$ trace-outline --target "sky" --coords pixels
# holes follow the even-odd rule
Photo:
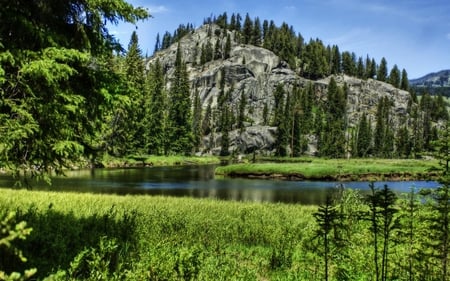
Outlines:
[[[133,31],[137,31],[140,46],[144,54],[152,55],[157,33],[162,36],[166,31],[172,32],[181,24],[192,23],[196,28],[201,26],[204,19],[212,15],[219,15],[227,12],[229,19],[232,13],[240,13],[243,19],[248,12],[251,18],[259,17],[261,21],[273,20],[278,27],[284,22],[292,25],[296,33],[300,33],[306,41],[317,38],[321,39],[325,45],[337,45],[341,51],[349,51],[364,58],[368,55],[379,63],[382,57],[386,58],[390,70],[396,63],[399,69],[406,69],[409,79],[419,78],[429,73],[450,68],[450,0],[444,0],[253,0],[164,0],[128,0],[132,5],[147,8],[152,16],[149,20],[139,22],[135,25],[125,24],[110,26],[109,30],[126,49]]]

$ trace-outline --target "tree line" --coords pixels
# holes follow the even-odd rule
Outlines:
[[[341,52],[337,45],[326,45],[319,39],[310,39],[307,43],[300,33],[296,33],[293,27],[284,22],[278,27],[273,20],[262,20],[258,17],[252,19],[247,12],[244,18],[238,13],[233,13],[230,18],[225,11],[222,15],[205,18],[203,25],[216,24],[223,30],[224,37],[228,30],[236,33],[236,43],[248,44],[265,48],[272,51],[289,64],[291,68],[296,70],[300,76],[314,80],[320,79],[335,74],[344,74],[362,79],[374,79],[391,84],[395,87],[405,90],[409,90],[409,84],[408,75],[405,69],[400,70],[396,64],[389,70],[387,60],[383,57],[378,64],[374,58],[357,56],[354,52],[345,51]],[[184,35],[194,31],[194,26],[190,24],[182,24],[172,34],[168,31],[164,34],[162,44],[160,42],[160,35],[157,34],[155,52],[166,49],[172,44],[178,42]],[[201,61],[202,65],[209,60],[220,58],[228,58],[217,55],[219,44],[213,45],[208,41],[201,49],[201,54],[204,54]],[[227,55],[227,49],[223,52]],[[226,44],[229,44],[229,37]]]
[[[240,93],[238,108],[231,105],[232,88],[225,87],[225,72],[220,76],[218,107],[214,108],[209,104],[203,109],[197,89],[189,83],[188,72],[181,51],[177,51],[173,76],[169,79],[160,61],[146,66],[136,32],[132,35],[126,51],[106,29],[106,22],[117,23],[120,19],[131,23],[148,18],[148,13],[143,8],[135,8],[123,1],[118,0],[109,5],[81,1],[50,3],[39,1],[29,5],[5,2],[0,24],[0,124],[0,159],[3,166],[19,174],[27,173],[39,177],[53,171],[59,172],[89,159],[93,166],[105,153],[116,156],[190,154],[200,151],[206,136],[210,137],[209,145],[203,151],[216,147],[214,135],[220,135],[221,155],[230,155],[230,132],[237,129],[242,132],[252,121],[247,116],[253,109],[245,92]],[[438,135],[437,120],[448,118],[443,100],[425,95],[419,100],[413,94],[408,110],[410,115],[403,128],[392,128],[389,100],[380,101],[376,118],[362,115],[358,127],[349,129],[345,106],[347,90],[331,80],[328,86],[328,97],[325,102],[317,101],[313,84],[287,89],[280,85],[274,91],[274,107],[263,106],[263,124],[278,127],[275,148],[277,155],[299,156],[305,152],[311,135],[316,136],[319,156],[342,157],[350,150],[353,156],[412,157],[430,149]],[[204,20],[219,25],[222,29],[217,31],[226,43],[199,46],[200,63],[210,60],[227,58],[231,44],[227,30],[237,32],[233,40],[271,49],[285,60],[305,77],[318,78],[337,73],[362,75],[366,78],[387,79],[396,86],[407,88],[406,72],[400,79],[398,68],[394,67],[388,77],[385,59],[376,67],[371,58],[361,65],[353,54],[339,53],[337,47],[325,47],[318,39],[307,43],[286,24],[276,28],[273,22],[252,20],[247,14],[243,22],[240,14],[232,15],[230,21],[225,13],[217,18]],[[174,35],[167,35],[161,45],[157,39],[156,50],[164,49],[194,29],[193,24],[181,25]]]

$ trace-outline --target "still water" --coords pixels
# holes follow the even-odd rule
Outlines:
[[[323,203],[328,192],[336,188],[339,182],[262,180],[256,179],[214,178],[214,165],[207,165],[203,166],[151,167],[141,168],[80,170],[67,172],[65,177],[56,177],[52,179],[52,187],[41,183],[34,184],[33,188],[37,190],[52,190],[70,192],[110,193],[123,195],[130,194],[141,194],[171,196],[181,197],[212,198],[227,200],[313,204]],[[375,182],[376,187],[382,187],[385,183],[393,190],[401,192],[408,192],[411,187],[419,188],[433,188],[439,185],[433,181],[409,181],[405,182]],[[345,182],[343,186],[364,191],[369,189],[369,182]],[[0,187],[11,187],[15,184],[12,178],[5,176],[0,176]]]

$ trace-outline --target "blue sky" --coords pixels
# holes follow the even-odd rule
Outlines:
[[[144,53],[152,54],[158,31],[161,35],[166,31],[173,32],[180,24],[192,23],[197,28],[203,23],[203,19],[211,15],[219,15],[226,11],[229,17],[233,13],[239,13],[244,17],[247,12],[253,20],[257,15],[261,20],[273,20],[279,26],[283,21],[290,25],[307,40],[311,38],[320,38],[325,44],[338,45],[341,51],[349,51],[365,58],[367,54],[379,62],[383,56],[387,59],[389,69],[395,64],[401,69],[406,68],[409,78],[418,78],[428,73],[450,68],[450,0],[444,0],[326,0],[220,0],[210,1],[180,0],[127,0],[131,4],[147,8],[153,17],[147,21],[137,23],[137,29],[140,46]],[[121,24],[117,26],[111,26],[110,30],[126,48],[135,25]]]

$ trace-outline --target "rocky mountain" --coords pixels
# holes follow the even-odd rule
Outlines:
[[[428,74],[422,77],[417,79],[413,79],[409,81],[411,87],[416,90],[420,94],[426,92],[433,94],[441,94],[445,96],[450,96],[450,69],[446,70],[442,70],[438,72]]]
[[[230,92],[229,98],[233,109],[237,113],[241,96],[246,97],[246,107],[245,111],[246,119],[244,131],[236,128],[230,132],[230,151],[238,153],[249,153],[255,151],[269,153],[273,151],[276,140],[276,134],[277,128],[264,121],[265,108],[270,114],[275,106],[274,92],[278,84],[288,91],[296,87],[305,88],[310,82],[313,86],[315,99],[317,104],[327,101],[327,88],[331,77],[315,81],[309,80],[302,77],[285,62],[272,52],[264,48],[239,43],[237,39],[238,34],[234,31],[225,30],[214,24],[207,24],[183,37],[179,42],[183,59],[187,65],[189,75],[191,95],[198,91],[204,112],[209,104],[214,112],[222,110],[218,106],[218,102],[221,91]],[[355,127],[363,113],[367,114],[374,125],[379,98],[388,97],[392,102],[391,117],[393,126],[399,126],[407,115],[407,111],[410,94],[391,85],[371,79],[363,80],[343,75],[333,76],[339,86],[347,86],[347,105],[348,127]],[[147,61],[147,67],[159,60],[163,67],[168,78],[172,77],[177,49],[177,43],[168,48],[158,52]],[[219,50],[224,50],[226,46],[228,36],[231,44],[227,57],[223,52],[216,58],[202,64],[200,50],[207,44],[214,46],[219,44]],[[219,154],[222,134],[215,132],[204,137],[203,141],[202,152]],[[316,138],[312,135],[308,135],[308,153],[313,155],[316,151]],[[170,88],[170,79],[166,79],[168,88]],[[221,90],[221,81],[223,85]]]
[[[442,70],[440,71],[435,73],[431,73],[424,76],[420,78],[410,80],[410,85],[420,87],[450,87],[450,70]]]

